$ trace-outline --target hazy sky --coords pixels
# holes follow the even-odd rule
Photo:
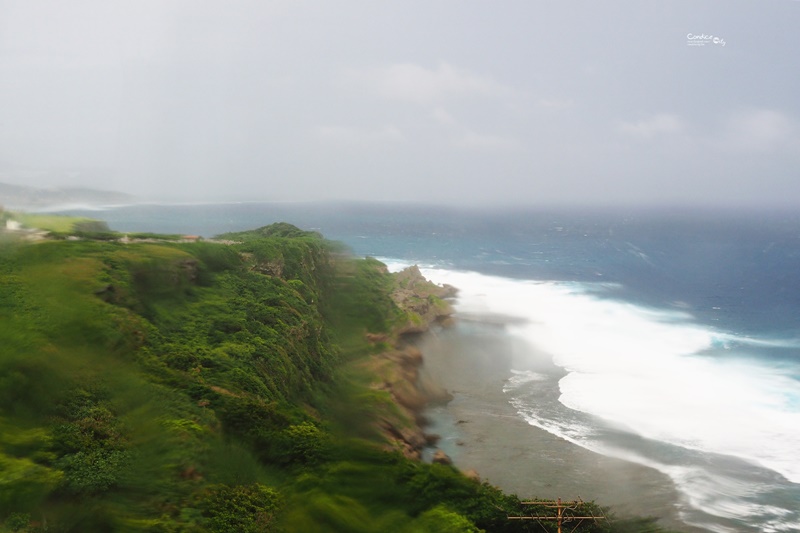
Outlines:
[[[449,203],[747,203],[800,205],[800,2],[793,0],[713,1],[606,1],[470,0],[420,1],[0,0],[0,181],[38,185],[79,185],[118,190],[147,197],[194,200],[421,200]]]

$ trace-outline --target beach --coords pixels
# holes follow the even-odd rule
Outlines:
[[[526,422],[509,402],[503,388],[511,376],[516,352],[529,348],[503,333],[505,325],[496,317],[460,320],[454,327],[431,332],[419,342],[424,355],[424,375],[447,389],[454,397],[449,403],[432,407],[425,413],[430,423],[426,431],[440,436],[438,446],[450,456],[455,466],[464,471],[475,470],[482,479],[523,499],[531,498],[572,500],[580,498],[611,506],[618,517],[630,515],[658,517],[662,526],[689,532],[703,531],[680,522],[677,506],[680,497],[668,477],[654,469],[592,452]],[[560,371],[541,353],[539,372],[555,372]]]

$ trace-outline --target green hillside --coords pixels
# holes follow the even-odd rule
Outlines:
[[[34,244],[4,243],[0,255],[0,531],[309,532],[542,531],[539,523],[507,521],[507,514],[525,512],[518,499],[465,476],[450,466],[414,461],[403,444],[403,432],[415,425],[412,412],[397,402],[396,390],[374,384],[402,381],[403,372],[381,353],[400,349],[399,330],[428,319],[418,312],[420,297],[434,307],[442,305],[433,292],[421,294],[414,310],[400,308],[390,296],[397,282],[376,260],[352,258],[338,245],[284,223],[223,237],[227,242],[120,242],[109,240],[52,240]],[[652,527],[651,520],[629,523],[584,523],[575,531],[641,531]]]

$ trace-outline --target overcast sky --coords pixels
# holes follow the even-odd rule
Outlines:
[[[800,204],[800,2],[795,0],[689,1],[420,1],[0,0],[0,181],[42,186],[76,185],[124,191],[149,198],[196,200],[421,200],[445,203],[741,204]]]

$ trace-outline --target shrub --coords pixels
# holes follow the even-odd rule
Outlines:
[[[270,531],[276,514],[280,508],[281,502],[281,495],[275,490],[260,484],[235,486],[219,485],[212,486],[201,494],[198,505],[207,521],[207,525],[212,532],[219,533],[258,533]]]
[[[284,459],[290,463],[296,463],[308,465],[316,464],[329,455],[331,450],[331,444],[329,436],[310,422],[304,422],[300,424],[290,426],[283,431],[283,435],[287,442],[286,450]]]

